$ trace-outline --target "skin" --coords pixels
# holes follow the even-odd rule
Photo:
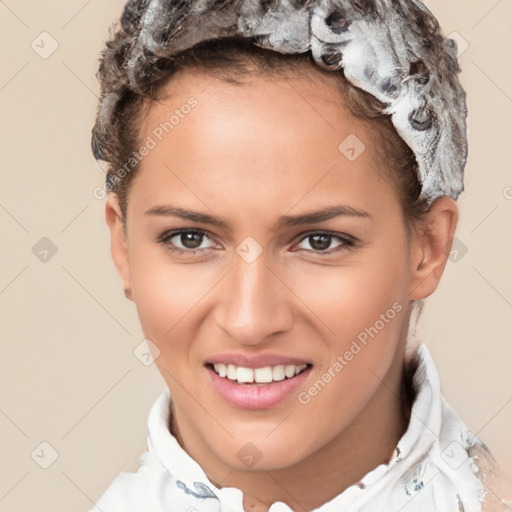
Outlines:
[[[193,96],[199,103],[143,160],[130,192],[125,229],[115,194],[107,198],[105,214],[110,233],[113,259],[131,299],[135,302],[143,331],[161,351],[156,363],[173,396],[172,430],[183,448],[199,463],[215,486],[235,486],[244,492],[244,510],[266,511],[274,501],[284,501],[294,510],[313,510],[360,480],[368,471],[389,460],[410,419],[400,406],[400,388],[407,330],[412,301],[428,297],[437,287],[447,261],[458,218],[456,202],[445,196],[435,201],[425,218],[428,230],[417,225],[408,237],[399,198],[380,167],[370,126],[346,110],[331,78],[322,73],[298,76],[252,76],[242,85],[232,85],[196,70],[187,69],[174,76],[165,86],[166,99],[151,105],[141,123],[141,141]],[[396,302],[403,308],[307,405],[299,402],[296,394],[274,407],[255,411],[238,409],[225,402],[212,388],[204,365],[207,358],[220,353],[260,354],[273,353],[304,358],[312,364],[311,372],[300,391],[308,390],[366,328],[372,326]],[[276,228],[279,216],[304,214],[333,205],[345,205],[369,213],[367,217],[341,215],[329,220]],[[145,215],[155,205],[168,205],[219,217],[230,225],[226,228],[164,215]],[[171,240],[188,254],[175,254],[157,240],[163,233],[182,228],[204,230],[205,236],[193,240],[199,248],[194,254],[181,236]],[[355,134],[367,147],[355,161],[349,161],[337,148],[349,134]],[[264,250],[250,265],[235,250],[250,235]],[[262,458],[249,469],[236,454],[249,442],[256,446]],[[323,253],[309,235],[319,232],[333,232],[334,238],[319,239],[325,246]],[[357,240],[351,249],[334,237],[340,232]]]

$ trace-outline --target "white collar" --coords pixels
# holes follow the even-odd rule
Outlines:
[[[410,424],[399,441],[393,457],[387,464],[381,464],[366,474],[358,484],[352,485],[332,500],[318,508],[318,512],[327,512],[333,510],[350,510],[377,509],[388,500],[384,508],[393,503],[393,509],[398,509],[410,502],[406,510],[428,510],[429,505],[434,506],[433,510],[453,510],[478,511],[485,494],[482,484],[477,476],[478,468],[467,452],[473,444],[484,444],[471,433],[442,396],[438,372],[426,345],[420,344],[416,353],[418,365],[413,377],[413,382],[417,392],[412,406]],[[236,510],[243,511],[241,490],[233,488],[218,489],[209,480],[201,467],[182,448],[168,429],[170,394],[167,387],[158,398],[151,410],[148,423],[148,446],[171,476],[183,483],[187,489],[196,492],[200,488],[215,495],[221,503],[225,500]],[[292,510],[285,505],[277,502],[270,508],[271,512]]]

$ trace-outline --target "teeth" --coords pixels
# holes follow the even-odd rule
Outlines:
[[[216,373],[221,377],[226,377],[230,380],[236,381],[243,384],[248,383],[264,384],[282,380],[293,377],[303,371],[307,366],[306,364],[300,365],[278,365],[274,367],[268,366],[254,369],[243,367],[238,367],[232,364],[217,363],[213,365]]]
[[[227,378],[231,380],[236,380],[237,378],[237,369],[235,365],[231,364],[230,363],[227,367]]]
[[[258,383],[267,383],[272,382],[273,378],[273,371],[272,369],[269,365],[268,367],[258,368],[254,370],[255,380]]]
[[[225,364],[219,363],[221,364],[215,364],[214,367],[215,371],[222,377],[226,377],[227,375],[227,367]]]
[[[272,380],[276,381],[280,381],[285,379],[285,369],[284,365],[278,365],[272,369]]]
[[[289,378],[293,377],[295,374],[296,365],[288,365],[286,367],[285,365],[284,372],[286,377]]]
[[[254,382],[255,378],[255,373],[253,369],[242,367],[238,367],[237,369],[236,376],[236,380],[240,383],[250,383]]]
[[[306,365],[301,365],[297,367],[296,367],[295,371],[295,375],[299,374],[300,372],[306,368]]]

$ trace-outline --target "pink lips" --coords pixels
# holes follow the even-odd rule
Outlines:
[[[238,408],[254,410],[270,408],[275,406],[291,396],[306,380],[311,370],[310,365],[299,374],[283,380],[262,385],[250,384],[242,384],[217,375],[212,366],[215,363],[233,364],[239,366],[250,368],[259,368],[267,366],[288,365],[300,365],[309,363],[304,359],[285,357],[271,354],[256,356],[247,356],[236,354],[217,355],[209,359],[205,367],[214,389],[219,396],[231,405]]]

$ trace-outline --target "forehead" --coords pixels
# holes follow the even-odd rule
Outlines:
[[[141,125],[142,131],[147,131],[163,120],[169,119],[169,115],[183,107],[191,97],[196,98],[199,108],[195,108],[192,117],[196,117],[199,110],[204,116],[228,114],[235,112],[245,118],[254,116],[257,112],[270,117],[275,121],[275,117],[288,117],[292,114],[305,116],[305,123],[313,123],[312,130],[321,119],[330,130],[336,130],[331,120],[352,116],[353,122],[363,123],[351,115],[347,109],[340,89],[338,75],[303,65],[298,69],[283,69],[279,74],[255,70],[248,75],[232,76],[236,82],[227,81],[213,71],[190,68],[181,69],[165,83],[159,91],[157,101],[147,104]],[[247,109],[249,103],[251,108]]]
[[[140,142],[151,140],[154,146],[142,160],[135,185],[156,196],[164,196],[168,188],[219,196],[236,192],[238,199],[251,200],[257,194],[261,200],[282,201],[288,197],[290,202],[303,195],[312,194],[322,201],[336,194],[358,193],[359,201],[376,187],[385,188],[374,146],[374,136],[366,123],[349,112],[345,106],[335,81],[320,75],[316,78],[284,75],[280,77],[251,76],[241,84],[226,83],[211,74],[186,71],[176,74],[163,88],[158,102],[151,103],[141,123]]]

